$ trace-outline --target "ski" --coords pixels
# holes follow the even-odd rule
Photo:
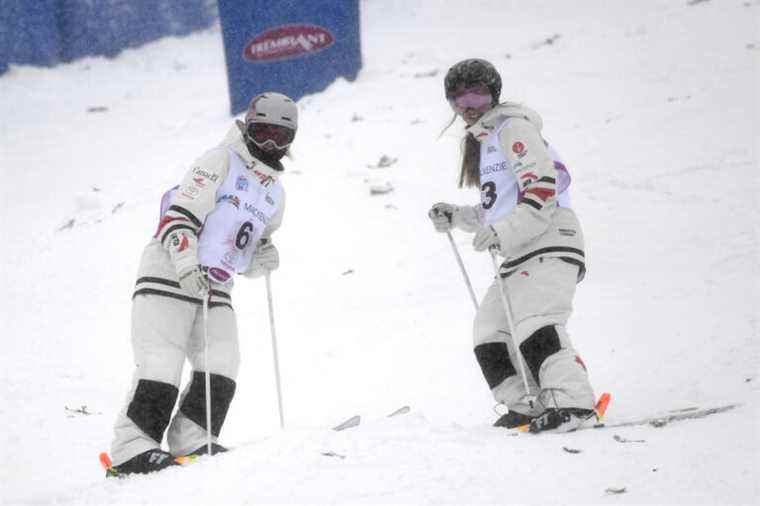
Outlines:
[[[402,406],[396,410],[391,413],[387,415],[388,418],[411,412],[410,411],[410,407],[408,406]]]
[[[569,432],[573,432],[581,430],[642,426],[649,425],[655,427],[662,427],[672,422],[693,419],[703,418],[711,415],[728,411],[740,406],[742,404],[729,404],[721,406],[706,408],[693,407],[682,409],[675,409],[659,415],[653,415],[627,420],[614,421],[609,424],[603,421],[612,396],[608,393],[604,393],[599,400],[594,408],[595,416],[597,420],[593,425],[583,425]],[[515,428],[519,432],[529,432],[529,423]]]
[[[662,427],[672,422],[693,419],[697,419],[704,418],[711,415],[728,411],[741,406],[741,404],[728,404],[726,405],[708,408],[698,408],[696,407],[684,409],[674,410],[665,414],[609,423],[599,423],[586,427],[582,427],[578,430],[587,429],[596,429],[650,425],[657,428]]]
[[[340,431],[358,426],[361,421],[361,415],[354,415],[343,422],[332,428],[332,430],[336,431]]]
[[[340,431],[355,427],[361,424],[361,415],[354,415],[331,429],[335,431]],[[389,418],[408,413],[410,412],[410,406],[405,405],[386,415],[386,418]]]

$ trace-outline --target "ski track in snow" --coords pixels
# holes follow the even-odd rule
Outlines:
[[[1,504],[755,504],[760,502],[758,385],[760,297],[758,183],[758,1],[634,2],[591,0],[578,5],[547,0],[529,3],[476,0],[465,10],[427,1],[362,1],[364,67],[355,83],[339,80],[323,92],[300,99],[301,125],[284,183],[289,198],[283,228],[274,236],[283,262],[272,278],[287,428],[279,431],[264,282],[239,282],[234,291],[243,365],[222,437],[235,451],[157,475],[105,481],[96,455],[109,447],[113,421],[124,400],[132,369],[129,336],[130,297],[140,252],[156,226],[160,195],[177,182],[193,159],[222,139],[230,124],[221,37],[218,27],[183,38],[167,38],[109,59],[89,58],[53,68],[14,67],[0,79],[0,133],[2,257],[2,330],[7,349],[0,357]],[[661,427],[627,427],[562,435],[512,436],[491,427],[493,403],[471,352],[471,304],[446,238],[433,232],[425,213],[433,202],[474,203],[478,194],[456,189],[458,141],[462,125],[457,122],[438,139],[451,114],[442,96],[442,77],[452,63],[472,55],[491,59],[503,75],[503,98],[526,103],[544,117],[546,137],[564,157],[573,174],[573,202],[586,233],[589,273],[579,286],[569,330],[590,371],[596,392],[612,391],[609,422],[682,408],[742,403],[733,411]],[[466,234],[454,233],[477,294],[482,294],[493,276],[489,261],[471,250]],[[327,429],[358,412],[363,425],[340,433]],[[370,184],[391,181],[393,192],[370,196]],[[405,403],[413,412],[389,419],[384,416]],[[397,162],[374,169],[384,155]]]

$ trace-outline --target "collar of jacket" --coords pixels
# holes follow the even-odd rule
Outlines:
[[[529,108],[516,103],[508,102],[504,102],[496,106],[487,112],[475,123],[466,129],[470,133],[480,142],[484,140],[500,126],[505,121],[509,118],[518,117],[530,122],[540,131],[542,127],[542,120],[538,113]]]

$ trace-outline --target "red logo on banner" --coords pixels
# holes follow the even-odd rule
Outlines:
[[[302,24],[298,25],[285,25],[270,29],[258,35],[247,44],[243,52],[243,57],[247,60],[254,62],[279,60],[297,57],[317,52],[330,46],[334,43],[335,39],[332,33],[323,27],[312,25]]]

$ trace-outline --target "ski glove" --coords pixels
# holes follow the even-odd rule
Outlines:
[[[476,233],[473,239],[473,246],[476,251],[480,252],[493,247],[500,249],[500,241],[498,235],[495,230],[491,225],[487,225],[480,228]]]
[[[259,244],[251,261],[249,269],[244,273],[247,277],[256,278],[275,270],[279,267],[279,254],[277,249],[270,239],[262,239]]]
[[[436,203],[431,208],[428,214],[437,232],[447,232],[454,228],[458,228],[468,232],[473,232],[479,227],[479,218],[477,208],[469,206],[458,206],[446,203]]]
[[[177,230],[170,235],[167,242],[167,248],[175,269],[181,288],[193,297],[205,298],[209,292],[209,283],[205,273],[201,269],[197,256],[197,238],[194,233],[187,230]]]

